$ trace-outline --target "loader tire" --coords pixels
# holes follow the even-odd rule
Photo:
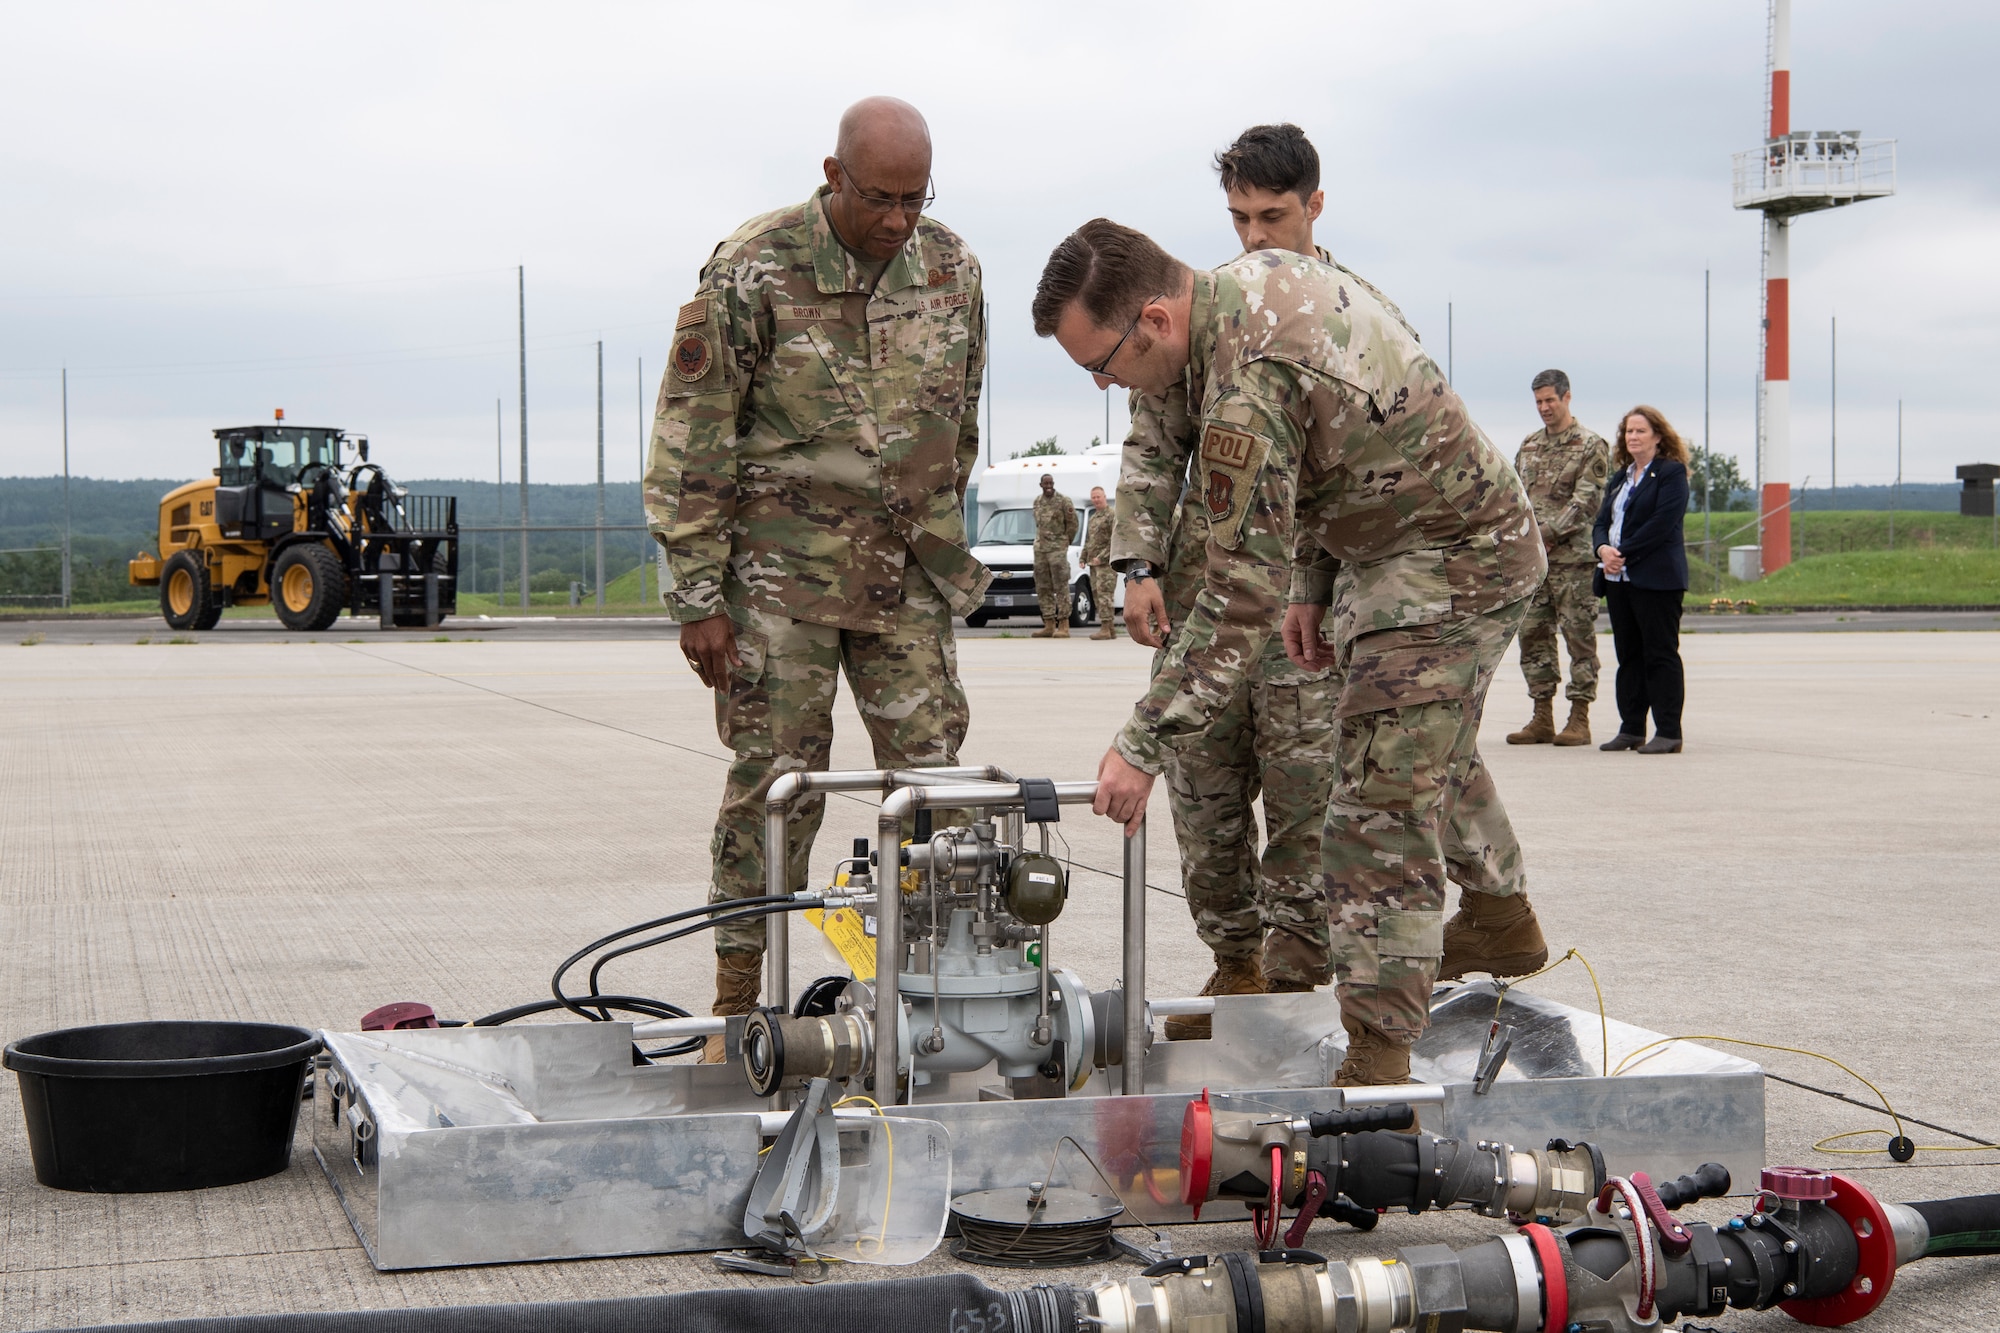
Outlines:
[[[337,556],[326,546],[309,543],[289,547],[278,556],[271,577],[271,598],[279,618],[289,630],[320,632],[333,624],[348,603],[349,582]]]
[[[162,615],[169,627],[176,630],[210,630],[219,622],[223,606],[213,587],[206,560],[197,552],[183,551],[170,556],[162,572],[160,586]]]

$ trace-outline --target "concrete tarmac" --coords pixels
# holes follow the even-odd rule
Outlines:
[[[462,1018],[544,995],[552,965],[587,938],[703,899],[711,821],[727,758],[714,734],[711,703],[660,632],[472,633],[456,621],[434,637],[337,629],[311,639],[224,627],[198,637],[123,622],[93,643],[67,642],[73,621],[26,647],[10,625],[0,652],[0,1037],[89,1023],[180,1017],[269,1020],[348,1029],[380,1002],[417,998]],[[1990,1057],[2000,930],[1994,827],[2000,799],[2000,633],[1689,635],[1687,752],[1659,758],[1503,744],[1529,711],[1516,666],[1501,669],[1482,739],[1527,853],[1532,894],[1556,950],[1575,946],[1596,966],[1610,1014],[1670,1034],[1706,1034],[1822,1051],[1874,1081],[1899,1110],[1978,1140],[2000,1134],[2000,1074]],[[226,1314],[593,1298],[774,1281],[716,1272],[704,1256],[664,1256],[392,1274],[373,1271],[308,1149],[271,1180],[191,1194],[96,1196],[45,1190],[34,1182],[14,1079],[0,1087],[0,1331]],[[963,758],[1057,778],[1087,778],[1141,688],[1149,653],[1127,641],[999,639],[989,630],[959,648],[974,720]],[[1814,1152],[1823,1136],[1886,1125],[1883,1115],[1771,1081],[1768,1160],[1846,1169],[1892,1201],[2000,1191],[2000,1155],[1931,1129],[1910,1130],[1924,1149],[1910,1165]],[[1100,987],[1117,973],[1119,837],[1109,823],[1067,810],[1060,830],[1082,867],[1054,956]],[[2000,1327],[2000,1259],[1938,1259],[1904,1270],[1871,1330]],[[1164,804],[1155,792],[1151,842],[1150,990],[1192,994],[1209,967],[1186,919]],[[1499,1224],[1452,1214],[1388,1218],[1368,1236],[1319,1221],[1307,1243],[1336,1257],[1390,1254],[1397,1245],[1483,1240]],[[706,1008],[710,961],[698,940],[624,962],[620,987]],[[1804,1055],[1750,1050],[1775,1075],[1869,1099],[1841,1070]],[[866,803],[830,801],[814,878],[852,835],[872,833]],[[1248,1247],[1246,1222],[1172,1229],[1181,1254]],[[1530,985],[1570,1004],[1594,1007],[1590,978],[1573,962]],[[872,767],[852,707],[840,704],[835,766]],[[976,1270],[995,1286],[1129,1274],[1113,1264],[1048,1275]],[[912,1270],[843,1269],[841,1281],[955,1268],[942,1251]],[[1750,1330],[1795,1326],[1775,1311],[1703,1322]],[[802,938],[794,984],[827,970]],[[1616,729],[1608,698],[1593,711],[1600,740]],[[1882,1133],[1832,1146],[1880,1147]]]
[[[481,616],[452,616],[434,630],[381,630],[378,619],[346,616],[319,636],[287,630],[272,614],[246,614],[225,619],[209,632],[172,632],[157,616],[0,617],[0,643],[36,637],[53,644],[151,644],[175,639],[278,642],[323,638],[339,641],[411,640],[500,636],[509,641],[647,641],[677,636],[677,626],[663,614]],[[1991,610],[1849,611],[1770,611],[1755,613],[1689,612],[1683,621],[1683,633],[1796,633],[1912,631],[2000,631],[2000,613]],[[1009,618],[972,629],[959,622],[956,630],[961,639],[1030,637],[1040,621],[1035,618]],[[1608,617],[1599,614],[1598,634],[1609,635]]]

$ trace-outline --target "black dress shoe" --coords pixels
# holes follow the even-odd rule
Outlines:
[[[1644,742],[1643,737],[1623,733],[1619,733],[1610,740],[1597,747],[1602,751],[1621,751],[1642,749]]]
[[[1668,738],[1656,736],[1637,747],[1637,752],[1641,754],[1655,754],[1678,753],[1682,750],[1683,742],[1681,738]]]

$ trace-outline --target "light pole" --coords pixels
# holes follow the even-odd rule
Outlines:
[[[71,609],[73,586],[72,578],[69,431],[67,404],[67,366],[62,369],[62,442],[63,464],[63,497],[64,517],[62,547],[61,593],[62,605],[66,612]]]
[[[600,339],[596,345],[597,381],[596,411],[597,477],[595,555],[595,608],[601,611],[605,606],[604,577],[605,572],[603,527],[605,518],[603,347]]]

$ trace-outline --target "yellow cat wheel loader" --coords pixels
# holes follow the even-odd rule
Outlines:
[[[143,553],[128,564],[131,585],[159,587],[162,615],[172,629],[210,630],[227,607],[271,604],[289,629],[315,632],[329,627],[343,613],[379,615],[382,627],[433,627],[455,610],[458,536],[454,496],[411,496],[368,458],[368,440],[337,429],[285,425],[281,411],[275,424],[217,429],[220,461],[212,476],[173,489],[160,502],[157,554]]]

